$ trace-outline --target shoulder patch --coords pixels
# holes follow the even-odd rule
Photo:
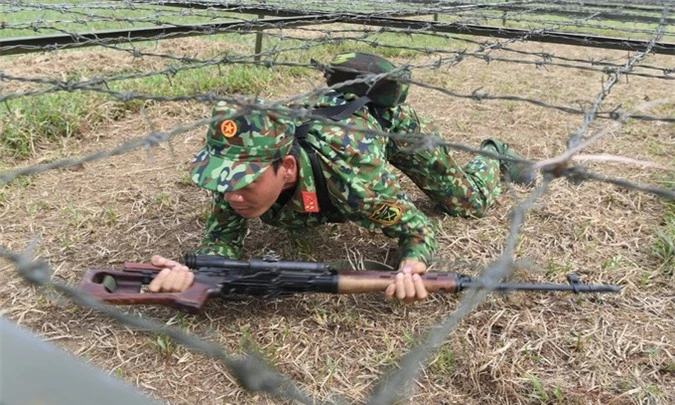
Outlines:
[[[319,211],[318,203],[316,194],[310,192],[304,191],[300,193],[302,194],[303,204],[305,212],[318,213]]]
[[[394,204],[386,203],[381,204],[369,218],[370,219],[375,222],[387,226],[391,226],[397,224],[401,219],[404,210],[401,206]]]

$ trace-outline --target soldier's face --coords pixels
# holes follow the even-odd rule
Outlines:
[[[239,190],[231,192],[224,193],[225,199],[236,213],[247,219],[259,217],[267,211],[274,203],[278,198],[284,188],[290,186],[288,185],[296,179],[294,175],[295,161],[291,156],[287,157],[293,159],[292,166],[284,161],[275,174],[273,166],[268,167],[254,182]]]

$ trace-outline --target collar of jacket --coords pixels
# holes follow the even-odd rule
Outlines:
[[[312,195],[314,196],[314,200],[318,207],[318,199],[316,195],[316,187],[309,157],[303,148],[298,148],[298,154],[296,155],[298,167],[298,178],[295,191],[293,197],[285,204],[284,209],[289,209],[297,212],[306,213],[316,212],[307,209],[306,200],[303,196]]]

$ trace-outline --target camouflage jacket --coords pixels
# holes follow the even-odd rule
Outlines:
[[[436,246],[433,228],[427,217],[415,207],[406,194],[402,191],[396,176],[387,164],[388,154],[392,152],[392,144],[387,137],[371,135],[356,131],[350,131],[347,136],[343,128],[315,120],[310,127],[307,140],[315,149],[320,160],[331,202],[338,212],[329,214],[319,206],[311,165],[307,152],[300,147],[293,148],[298,164],[298,182],[293,194],[284,202],[279,200],[260,217],[264,223],[289,229],[300,229],[330,222],[353,221],[370,230],[381,229],[386,236],[399,238],[400,259],[413,258],[430,262]],[[247,220],[233,211],[225,200],[222,193],[214,193],[212,213],[207,221],[205,235],[197,253],[224,255],[231,258],[240,258],[244,238],[247,232]],[[399,134],[416,132],[420,124],[414,111],[406,104],[389,109],[384,115],[391,124],[389,132]],[[365,106],[341,123],[355,127],[383,131],[380,125]],[[345,100],[335,94],[328,94],[312,104],[318,107],[343,104]]]

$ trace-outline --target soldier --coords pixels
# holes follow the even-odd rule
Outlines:
[[[352,131],[319,119],[300,124],[289,118],[265,111],[245,113],[222,102],[213,109],[213,121],[208,130],[205,147],[194,158],[190,176],[196,184],[213,192],[213,210],[207,222],[205,236],[198,250],[200,254],[217,254],[236,259],[240,257],[248,219],[259,217],[265,223],[290,229],[300,229],[329,222],[353,221],[370,230],[381,229],[386,236],[398,238],[400,254],[399,272],[385,293],[385,298],[413,302],[427,297],[427,292],[419,275],[426,271],[436,248],[433,228],[426,216],[413,205],[386,164],[390,162],[413,180],[416,185],[449,214],[467,217],[482,217],[500,193],[500,173],[512,182],[529,185],[534,183],[534,175],[512,161],[495,159],[479,155],[462,168],[449,148],[414,149],[405,134],[439,134],[403,100],[408,88],[400,81],[382,79],[374,85],[360,88],[356,85],[341,88],[303,106],[351,127]],[[328,83],[341,83],[345,72],[377,73],[397,69],[393,64],[375,55],[353,54],[337,55],[327,73]],[[182,291],[191,285],[193,276],[186,266],[159,256],[153,256],[152,264],[166,268],[148,285],[151,291]],[[486,139],[480,149],[511,157],[519,157],[506,144],[494,139]],[[359,129],[389,132],[394,138],[369,134]]]

